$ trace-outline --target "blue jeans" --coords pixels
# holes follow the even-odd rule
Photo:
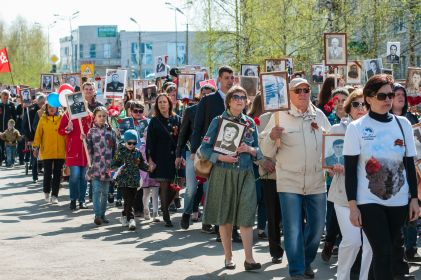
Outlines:
[[[107,203],[108,190],[110,182],[108,181],[102,181],[94,179],[93,179],[91,185],[92,183],[92,197],[94,212],[96,217],[103,217],[105,214]]]
[[[287,256],[289,267],[289,272],[291,276],[300,275],[304,275],[305,269],[311,265],[315,258],[325,223],[326,205],[326,194],[304,195],[279,192],[279,197],[281,206],[283,225],[285,251]],[[303,228],[303,219],[307,219]]]
[[[80,202],[85,202],[85,197],[87,186],[87,182],[85,178],[86,172],[87,167],[77,166],[69,166],[70,170],[69,184],[70,196],[70,200],[77,200]]]
[[[191,152],[190,151],[186,151],[186,164],[185,168],[186,176],[186,188],[184,196],[184,212],[185,214],[189,214],[191,215],[193,211],[193,206],[195,201],[195,197],[197,190],[197,182],[196,175],[194,169],[194,164],[193,160],[190,159]],[[206,190],[208,185],[208,181],[206,181],[206,182],[203,186],[203,191],[206,196]]]
[[[263,195],[262,184],[260,179],[257,179],[255,183],[256,187],[257,201],[257,226],[258,230],[265,230],[266,226],[267,218],[265,200],[264,202]],[[254,172],[256,179],[259,178],[258,166],[257,165],[253,165]]]
[[[10,166],[14,165],[16,154],[16,146],[6,146],[6,166]]]

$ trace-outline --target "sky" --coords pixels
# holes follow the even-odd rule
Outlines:
[[[177,12],[177,24],[179,32],[186,29],[186,19],[189,15],[188,9],[183,8],[183,0],[120,0],[116,1],[94,0],[74,0],[70,1],[62,0],[3,0],[7,2],[6,9],[0,9],[0,17],[6,24],[14,20],[17,16],[21,16],[26,19],[28,23],[39,23],[43,28],[47,39],[48,32],[52,54],[59,56],[59,38],[70,35],[70,25],[69,20],[63,20],[53,15],[57,14],[67,18],[79,10],[78,16],[71,21],[73,30],[76,26],[89,25],[117,25],[119,30],[134,31],[138,31],[139,27],[134,22],[130,21],[130,17],[134,18],[140,25],[141,31],[175,31],[175,21],[174,10],[169,9],[165,2],[169,2],[178,7],[187,15],[185,16]],[[47,27],[53,23],[52,27]],[[190,25],[188,29],[193,29]]]

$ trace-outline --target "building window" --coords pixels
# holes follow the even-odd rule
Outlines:
[[[105,44],[104,45],[104,58],[111,58],[111,44],[107,43]]]
[[[90,44],[89,55],[90,58],[96,58],[96,45],[94,44]]]
[[[65,47],[64,49],[64,53],[67,57],[69,54],[69,47]]]
[[[154,63],[153,59],[153,55],[152,50],[153,48],[151,43],[145,43],[147,44],[142,43],[142,48],[143,62],[146,64],[150,65]]]
[[[81,44],[80,43],[79,48],[80,58],[83,58],[83,45]]]

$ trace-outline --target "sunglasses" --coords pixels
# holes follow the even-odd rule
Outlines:
[[[376,97],[377,100],[382,101],[386,100],[386,97],[390,98],[388,99],[393,99],[395,97],[395,93],[394,92],[391,92],[387,93],[377,93],[377,94],[372,96],[372,97]]]
[[[144,112],[144,110],[138,109],[133,109],[132,112],[136,114],[140,113],[138,114],[140,114]]]
[[[129,141],[128,143],[127,141],[127,145],[131,145],[130,146],[138,144],[136,143],[138,142],[133,142]]]
[[[247,97],[246,96],[234,95],[233,95],[232,99],[235,101],[246,101],[247,99]]]
[[[301,88],[297,88],[299,89],[294,89],[295,94],[297,94],[306,93],[306,94],[310,93],[310,89],[308,88],[303,89]]]
[[[352,103],[351,101],[351,106],[354,108],[362,108],[366,105],[365,104],[364,102],[353,101]]]

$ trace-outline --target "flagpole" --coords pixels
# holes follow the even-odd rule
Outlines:
[[[10,72],[10,76],[12,81],[12,85],[15,85],[12,73],[10,70],[9,74]]]

